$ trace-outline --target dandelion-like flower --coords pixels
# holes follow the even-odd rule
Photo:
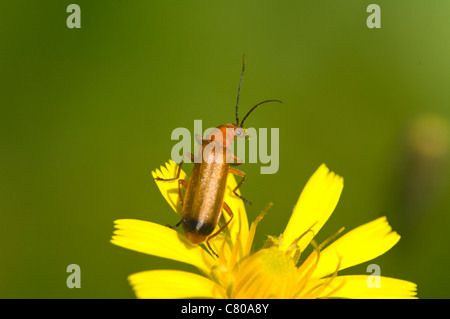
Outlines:
[[[176,270],[149,270],[130,275],[129,280],[138,298],[300,298],[416,298],[416,284],[403,280],[380,276],[376,286],[369,284],[372,275],[338,275],[339,271],[371,260],[385,253],[399,241],[400,236],[390,228],[385,216],[358,227],[336,239],[343,228],[319,245],[314,238],[333,212],[343,189],[343,178],[330,171],[325,165],[321,165],[309,180],[303,190],[284,231],[280,236],[269,236],[262,248],[253,252],[253,242],[257,226],[265,212],[261,213],[249,227],[243,201],[231,192],[237,184],[233,175],[229,173],[225,201],[234,213],[234,217],[225,231],[208,242],[219,257],[212,254],[202,245],[192,245],[184,235],[169,227],[146,221],[127,219],[116,220],[112,243],[132,250],[193,265],[198,269],[200,274]],[[181,209],[176,182],[156,181],[161,193],[173,209],[180,215]],[[152,173],[153,177],[170,178],[174,177],[178,167],[172,160],[166,166]],[[306,258],[302,254],[309,244],[314,249]],[[186,174],[181,172],[180,178],[185,179]],[[227,220],[226,214],[222,214],[223,222]]]

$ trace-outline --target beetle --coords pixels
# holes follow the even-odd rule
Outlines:
[[[208,241],[223,231],[233,219],[234,215],[231,209],[224,200],[228,173],[243,177],[232,192],[245,202],[251,203],[236,192],[245,180],[247,175],[243,172],[230,166],[236,166],[244,163],[229,150],[236,138],[248,137],[243,125],[248,116],[259,106],[265,103],[272,102],[283,103],[278,100],[265,100],[253,106],[240,122],[238,114],[240,90],[245,67],[245,56],[244,56],[238,91],[236,107],[236,123],[222,125],[217,127],[207,135],[205,139],[198,135],[194,137],[201,145],[196,159],[192,153],[184,153],[175,178],[165,179],[156,176],[155,180],[167,182],[178,180],[178,191],[182,208],[181,221],[171,228],[177,227],[181,224],[187,239],[194,244],[206,243],[209,249],[217,256],[210,246]],[[191,159],[194,165],[189,181],[179,178],[183,161],[188,155]],[[212,234],[219,220],[223,209],[228,214],[229,219],[219,230]],[[186,188],[185,197],[181,195],[181,186]]]

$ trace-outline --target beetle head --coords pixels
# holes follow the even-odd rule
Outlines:
[[[225,148],[229,148],[232,144],[234,142],[235,138],[239,138],[246,137],[246,130],[239,126],[234,124],[225,124],[227,125],[222,125],[212,130],[208,135],[206,139],[210,141],[214,141]]]

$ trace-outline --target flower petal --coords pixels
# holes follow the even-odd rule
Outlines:
[[[119,246],[147,254],[170,259],[190,264],[208,274],[212,266],[215,263],[213,258],[203,249],[200,246],[191,244],[185,237],[174,230],[168,227],[145,221],[127,219],[115,220],[117,230],[115,230],[111,242]]]
[[[328,219],[334,210],[340,197],[343,187],[343,178],[328,169],[323,163],[309,180],[303,190],[294,209],[294,211],[282,235],[282,249],[288,249],[294,240],[305,234],[302,238],[297,244],[302,252],[319,231]],[[307,230],[312,230],[306,234]]]
[[[389,250],[400,240],[400,236],[395,232],[393,232],[385,217],[381,217],[373,221],[360,226],[347,233],[325,248],[320,254],[320,259],[312,277],[319,278],[333,273],[340,262],[339,270],[343,269],[369,261],[383,254]]]
[[[159,181],[155,180],[158,187],[164,197],[171,207],[174,209],[177,214],[181,216],[182,209],[180,200],[179,199],[178,184],[178,180],[170,181]],[[165,167],[161,166],[160,170],[156,169],[156,170],[152,172],[153,179],[159,177],[159,178],[168,179],[175,178],[177,174],[179,166],[170,159],[165,165]],[[180,173],[179,179],[186,179],[187,176],[182,169]]]
[[[134,290],[137,297],[143,299],[164,299],[187,298],[223,298],[225,295],[225,290],[210,279],[199,275],[183,271],[169,270],[152,270],[137,273],[130,275],[128,279]]]
[[[417,298],[417,285],[411,282],[399,279],[380,276],[379,278],[379,287],[369,287],[368,282],[372,284],[370,275],[350,275],[348,276],[338,276],[333,279],[330,284],[325,287],[317,297],[322,298],[328,297],[331,298],[345,298],[368,299],[404,299]],[[320,289],[320,285],[326,282],[326,278],[322,279],[314,280],[308,283],[309,288],[318,287],[315,289]]]

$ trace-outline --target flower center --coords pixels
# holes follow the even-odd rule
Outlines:
[[[295,267],[292,259],[286,256],[284,252],[274,247],[268,249],[264,249],[260,251],[259,260],[261,264],[261,270],[265,272],[267,276],[276,277],[282,277],[291,271],[295,271]]]
[[[282,251],[275,247],[262,249],[242,261],[234,269],[234,277],[233,288],[231,291],[231,298],[289,298],[293,296],[297,288],[298,281],[297,270],[292,259]]]

